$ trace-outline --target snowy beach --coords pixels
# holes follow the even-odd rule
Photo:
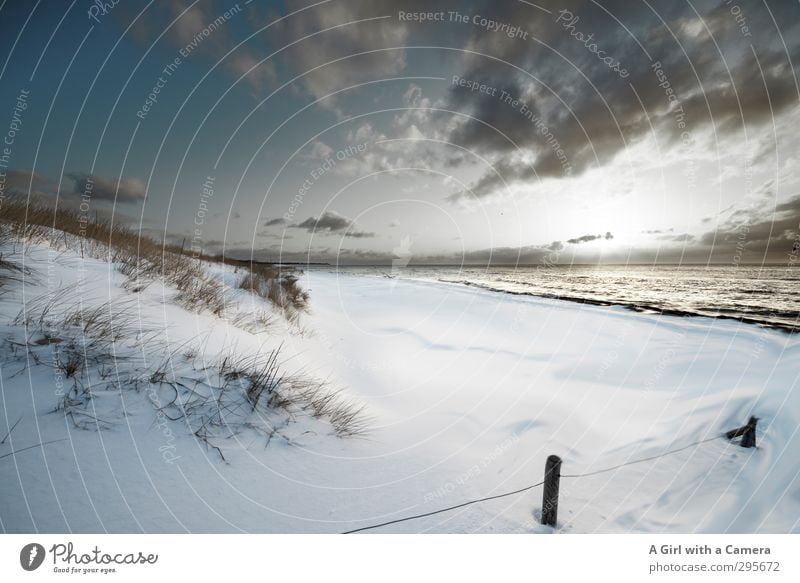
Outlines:
[[[800,481],[798,477],[800,341],[797,336],[727,320],[670,317],[540,298],[505,294],[454,284],[416,281],[311,270],[299,282],[310,294],[310,311],[293,324],[277,318],[263,331],[242,324],[270,306],[236,287],[239,272],[230,265],[207,264],[208,272],[230,292],[230,305],[222,316],[188,311],[173,301],[175,290],[161,281],[134,292],[112,264],[36,243],[24,253],[25,282],[6,287],[0,306],[2,340],[17,346],[2,362],[0,437],[9,433],[0,447],[0,518],[5,532],[342,532],[522,488],[541,480],[547,455],[558,454],[563,460],[558,533],[641,532],[797,532],[800,528]],[[281,366],[289,373],[325,380],[365,412],[365,436],[337,436],[328,421],[292,409],[272,439],[251,427],[201,440],[186,419],[171,421],[161,415],[172,394],[152,381],[131,387],[125,368],[138,361],[137,376],[162,364],[154,355],[173,355],[164,378],[190,377],[224,354],[263,354],[280,347]],[[61,394],[48,359],[59,344],[13,323],[25,301],[77,285],[86,308],[111,303],[134,310],[134,327],[148,331],[147,341],[118,342],[115,361],[104,374],[119,381],[94,393],[80,425],[56,408]],[[541,487],[527,492],[377,529],[373,532],[553,532],[539,523]],[[745,449],[716,436],[745,423],[750,415],[759,416],[758,449]],[[655,458],[582,478],[566,478],[647,458]],[[659,454],[710,439],[658,459]]]

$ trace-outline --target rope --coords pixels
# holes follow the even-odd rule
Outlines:
[[[398,519],[370,526],[360,528],[344,532],[341,534],[350,534],[393,524],[407,521],[425,517],[445,512],[477,503],[509,496],[523,492],[544,484],[543,481],[514,491],[469,501],[453,506],[413,516]]]
[[[543,481],[509,492],[468,501],[457,505],[416,515],[396,519],[378,524],[368,526],[343,532],[342,534],[350,534],[378,528],[394,524],[426,517],[450,511],[474,504],[518,494],[527,491],[544,484]],[[607,468],[581,474],[561,474],[560,478],[578,478],[592,476],[611,471],[627,466],[657,459],[683,451],[692,447],[724,437],[725,436],[715,436],[713,437],[693,442],[680,448],[661,453],[657,455],[630,461]]]
[[[716,436],[714,437],[694,442],[677,449],[668,451],[661,454],[626,462],[615,466],[581,474],[561,474],[561,478],[575,478],[592,476],[604,473],[627,466],[647,461],[651,461],[657,459],[676,453],[680,452],[695,446],[721,438],[722,436]]]

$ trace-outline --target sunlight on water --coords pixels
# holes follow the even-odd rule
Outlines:
[[[411,267],[400,269],[388,267],[340,267],[338,271],[393,277],[431,280],[476,286],[495,291],[601,304],[622,305],[641,311],[663,312],[669,314],[732,318],[795,332],[800,331],[800,271],[780,266],[671,266],[564,266],[476,267]]]

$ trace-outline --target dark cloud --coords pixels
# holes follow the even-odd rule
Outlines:
[[[505,247],[468,251],[458,255],[454,254],[450,259],[451,262],[474,264],[516,265],[517,264],[535,264],[543,262],[549,257],[555,257],[552,251],[544,247],[535,246]],[[428,262],[436,262],[436,258],[428,258]]]
[[[305,229],[309,232],[317,234],[332,233],[342,233],[345,237],[358,238],[367,238],[374,237],[375,233],[361,231],[357,229],[354,221],[334,211],[325,211],[320,217],[310,217],[298,224],[290,226],[296,228]]]
[[[609,240],[613,239],[613,235],[609,232],[604,235],[591,235],[587,234],[576,238],[568,239],[566,243],[575,244],[579,244],[593,241],[602,239]]]
[[[717,253],[728,253],[732,251],[743,251],[751,255],[769,257],[779,256],[790,251],[794,242],[800,235],[800,195],[796,195],[771,208],[760,205],[744,209],[739,209],[719,224],[715,230],[704,233],[699,239],[701,243],[713,248]]]
[[[130,178],[119,181],[115,179],[110,179],[83,172],[67,173],[65,177],[73,182],[72,186],[60,189],[57,182],[43,175],[22,169],[6,171],[4,191],[6,194],[28,196],[50,201],[58,197],[62,198],[63,204],[70,205],[76,198],[86,195],[92,201],[127,203],[140,202],[146,199],[145,185],[140,179]]]
[[[339,231],[347,229],[353,224],[351,220],[333,211],[325,211],[320,217],[311,217],[294,226],[297,228],[303,228],[310,232],[323,231]]]
[[[451,85],[445,108],[459,110],[476,118],[452,120],[449,139],[488,158],[493,164],[469,189],[451,196],[451,200],[489,196],[503,189],[505,183],[525,183],[548,177],[564,177],[568,169],[575,175],[609,162],[625,148],[652,133],[665,150],[681,146],[684,130],[692,141],[712,141],[742,135],[743,128],[755,129],[799,104],[793,63],[800,63],[800,38],[785,36],[788,51],[777,41],[771,13],[763,6],[747,5],[747,22],[754,36],[744,40],[729,7],[718,4],[699,9],[700,17],[681,3],[649,4],[614,1],[599,4],[589,0],[563,2],[550,17],[520,2],[487,3],[481,7],[481,15],[500,21],[511,22],[536,33],[535,41],[522,42],[476,31],[468,46],[472,51],[460,76],[509,93],[526,106],[509,104],[497,96],[472,93]],[[624,79],[605,65],[589,47],[601,49],[623,64],[628,74]],[[797,5],[782,4],[770,8],[781,25],[799,17]],[[558,11],[564,9],[579,19],[568,29],[571,19],[557,23]],[[593,35],[591,43],[580,42],[574,34]],[[672,104],[668,98],[666,82],[678,100]]]
[[[756,192],[745,207],[728,207],[715,216],[701,222],[705,225],[715,220],[716,228],[697,235],[686,233],[675,235],[666,234],[657,238],[664,244],[653,247],[644,246],[630,250],[620,259],[629,262],[653,262],[710,263],[734,265],[771,263],[780,264],[795,263],[790,257],[796,257],[800,246],[800,194],[776,203]],[[610,261],[615,258],[605,257]]]
[[[292,239],[293,235],[288,234],[284,231],[285,232],[277,233],[268,229],[264,229],[257,232],[257,235],[262,238],[280,240],[285,240]]]
[[[252,259],[260,261],[296,263],[321,263],[349,265],[355,264],[372,265],[391,265],[391,254],[359,249],[355,250],[341,249],[334,250],[329,247],[323,247],[315,246],[308,249],[296,251],[286,249],[282,244],[275,244],[263,248],[253,249],[246,246],[226,248],[226,255],[233,258]]]
[[[35,198],[49,198],[55,196],[57,189],[57,184],[45,176],[23,169],[14,169],[5,171],[5,176],[0,182],[2,189],[0,193],[7,195],[27,196],[29,194]]]
[[[656,238],[660,244],[618,248],[603,252],[602,261],[616,263],[652,263],[719,264],[736,265],[769,263],[787,265],[795,263],[800,252],[800,193],[778,203],[768,200],[756,192],[750,205],[742,208],[730,207],[723,210],[716,218],[717,228],[698,235],[687,233],[673,234],[675,228],[652,230],[646,234],[661,234]],[[601,261],[600,256],[589,247],[573,247],[569,253],[563,252],[557,241],[549,246],[528,246],[472,251],[464,255],[463,260],[470,263],[525,264],[555,263],[564,264]],[[576,244],[597,240],[612,235],[586,235],[568,240],[567,243]],[[442,262],[460,263],[463,258],[454,255],[437,258]],[[415,262],[425,262],[423,258],[415,258]]]
[[[145,201],[146,196],[145,184],[140,180],[135,178],[119,180],[105,178],[92,174],[77,172],[66,175],[74,181],[72,194],[79,195],[87,195],[93,199],[129,203]]]
[[[579,244],[596,240],[601,238],[601,235],[585,235],[576,238],[568,239],[566,243],[575,244]]]
[[[560,240],[547,244],[479,249],[458,253],[414,255],[411,264],[538,265],[593,263],[599,261],[625,263],[670,263],[701,264],[714,263],[732,265],[767,262],[785,264],[800,251],[800,194],[776,203],[770,203],[762,197],[755,197],[753,205],[743,208],[726,208],[717,218],[717,229],[698,235],[687,233],[674,234],[675,228],[651,230],[646,233],[658,235],[659,245],[647,245],[604,251],[601,258],[598,250],[590,246],[583,247],[581,243],[614,238],[610,232],[603,235],[586,235],[565,241],[573,246],[568,248]],[[273,260],[277,252],[282,251],[284,261],[320,261],[345,264],[391,264],[392,253],[367,250],[343,250],[337,252],[327,248],[316,248],[302,253],[287,252],[276,247],[262,251],[263,258]],[[323,215],[322,224],[341,227],[343,218],[352,226],[352,221],[334,213],[333,217]],[[320,221],[312,218],[304,222],[306,228]]]
[[[775,213],[786,213],[794,217],[800,214],[800,194],[782,203],[775,205]]]
[[[281,225],[286,224],[287,221],[283,218],[278,217],[280,218],[275,218],[266,220],[263,224],[265,227]]]

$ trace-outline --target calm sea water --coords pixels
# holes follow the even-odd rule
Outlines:
[[[703,316],[735,319],[754,324],[778,328],[792,332],[800,332],[800,270],[776,266],[637,266],[507,267],[437,267],[396,268],[378,267],[339,268],[339,271],[391,277],[431,280],[475,286],[503,293],[522,294],[604,305],[622,305],[638,311],[658,312],[680,316]]]

